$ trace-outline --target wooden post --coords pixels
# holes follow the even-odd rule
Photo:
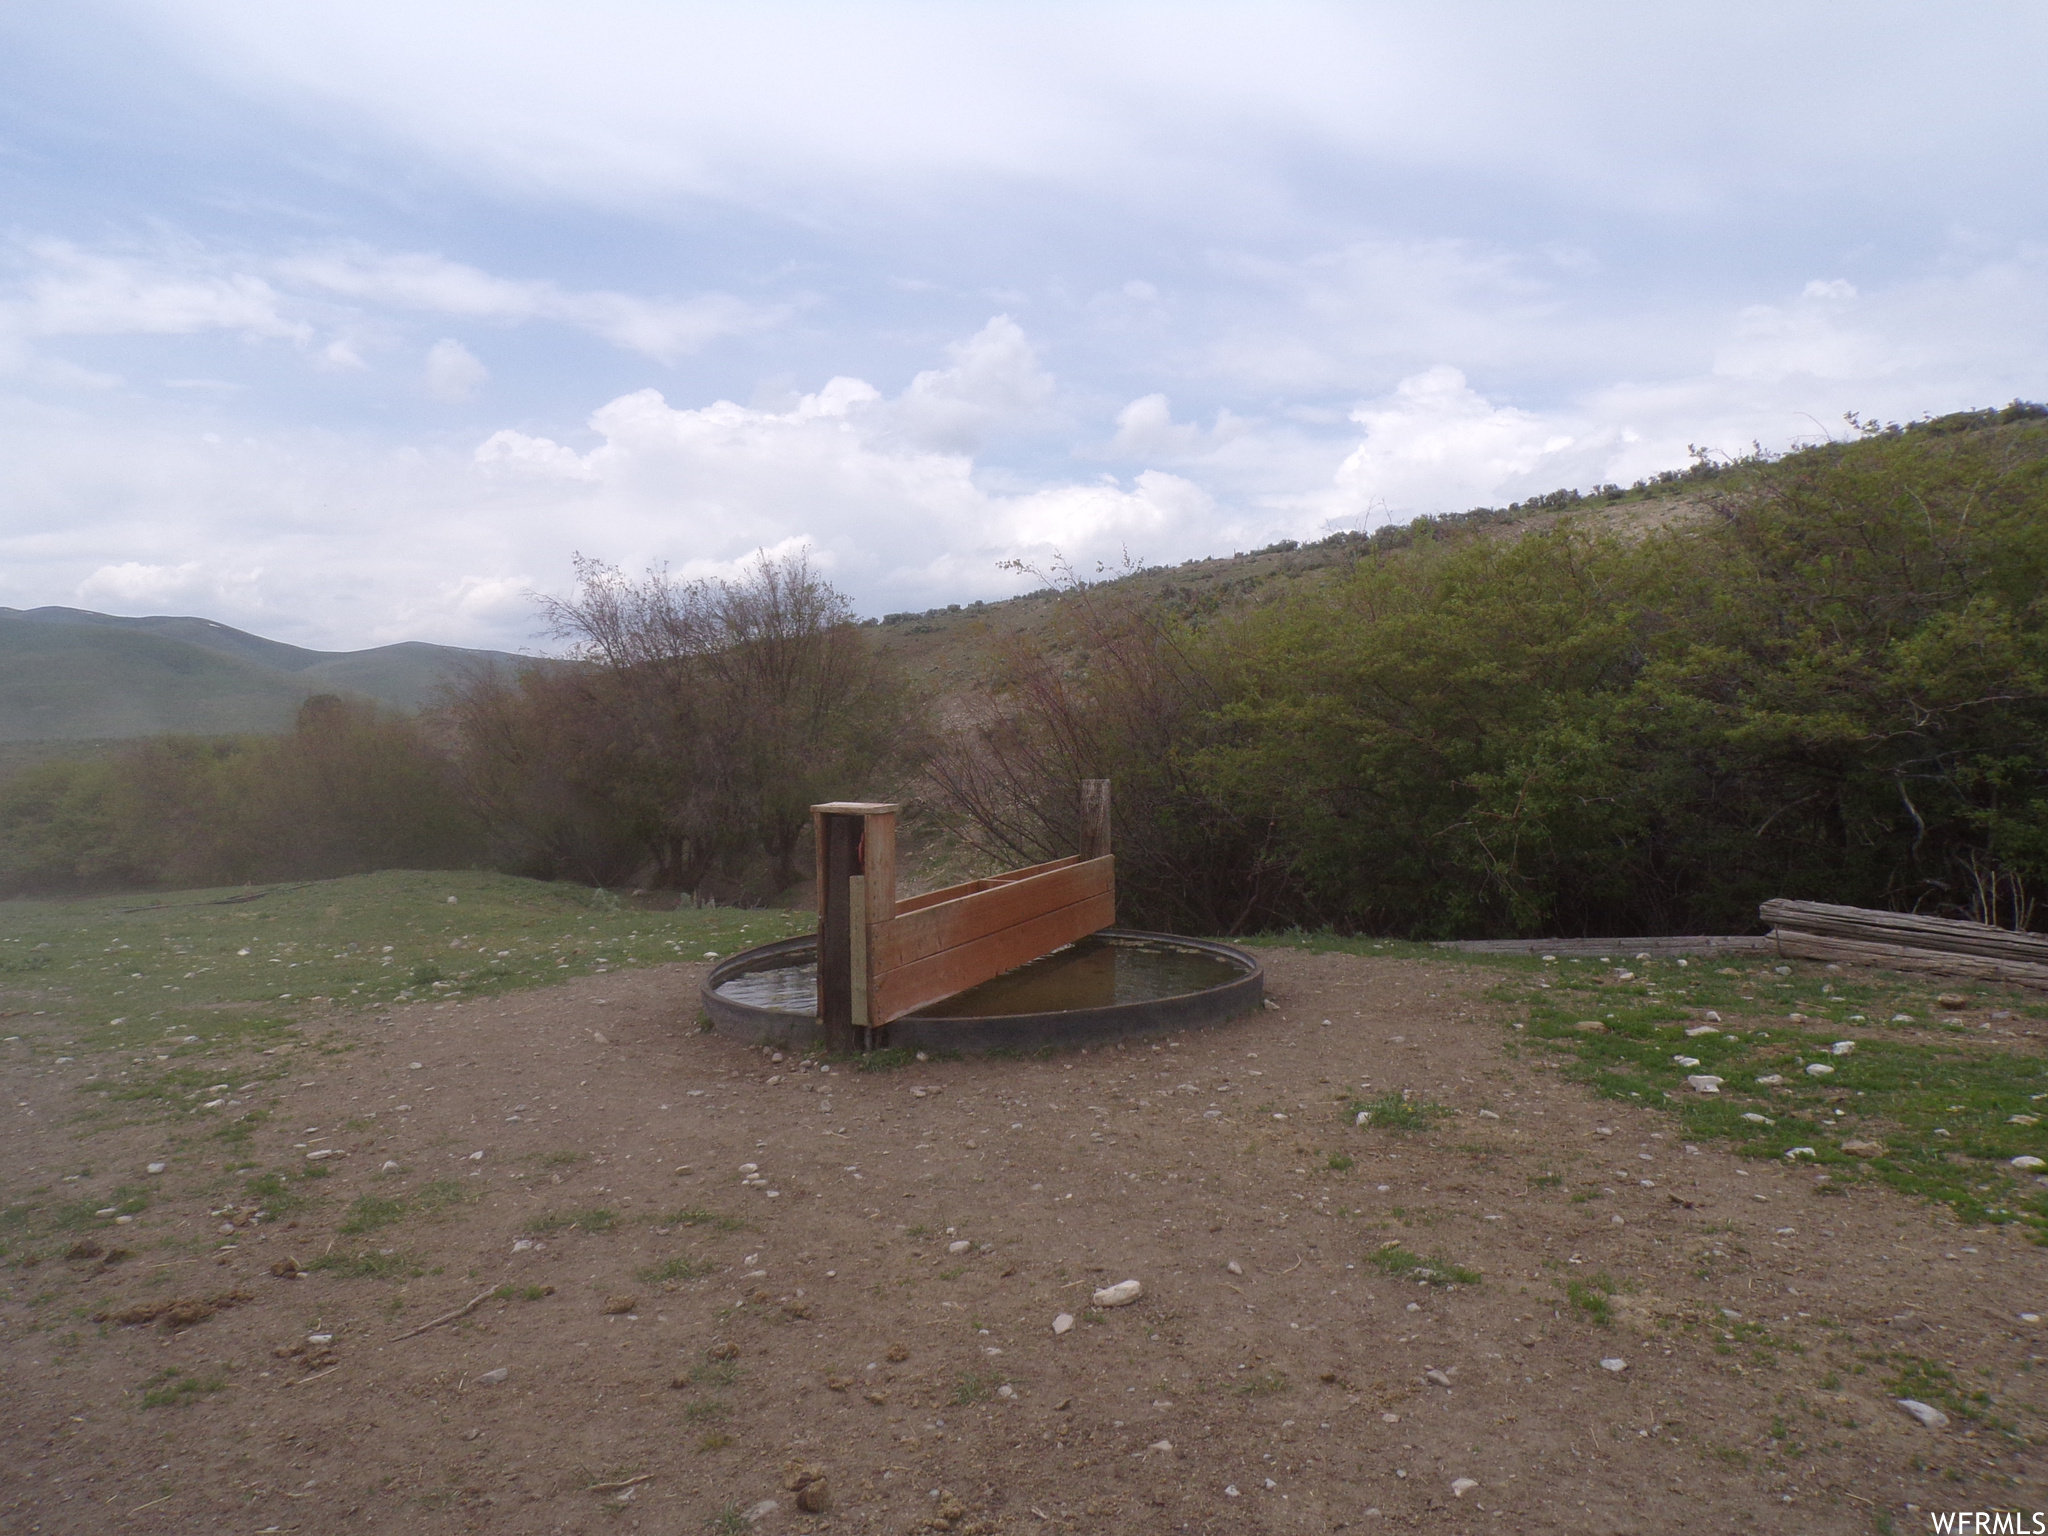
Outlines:
[[[872,984],[869,937],[873,921],[893,915],[895,902],[894,804],[835,802],[812,806],[816,844],[818,907],[818,1016],[825,1050],[842,1053],[867,1048],[872,1042]]]
[[[1109,855],[1111,851],[1111,781],[1107,779],[1083,779],[1081,783],[1081,817],[1078,855],[1084,861]]]

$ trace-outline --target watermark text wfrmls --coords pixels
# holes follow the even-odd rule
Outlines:
[[[2048,1536],[2048,1511],[1991,1510],[1928,1512],[1931,1530],[1939,1536]]]

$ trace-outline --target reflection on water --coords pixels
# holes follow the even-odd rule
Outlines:
[[[1245,974],[1241,967],[1218,955],[1156,939],[1129,939],[1094,935],[1022,965],[974,988],[919,1010],[912,1018],[972,1018],[1086,1009],[1184,995],[1225,984]],[[816,966],[814,958],[795,965],[746,972],[719,985],[718,995],[738,1003],[798,1014],[816,1014]]]
[[[817,964],[813,958],[798,965],[750,971],[723,982],[715,991],[718,996],[746,1005],[798,1014],[816,1015]]]

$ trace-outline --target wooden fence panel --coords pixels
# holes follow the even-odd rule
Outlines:
[[[869,950],[873,971],[877,976],[993,934],[1003,928],[1114,889],[1114,858],[1104,857],[1081,863],[1071,863],[1025,878],[1004,882],[938,904],[906,912],[900,902],[895,919],[873,925]]]
[[[952,995],[1115,923],[1114,892],[1104,891],[910,962],[875,977],[874,1022],[887,1023],[914,1010]]]

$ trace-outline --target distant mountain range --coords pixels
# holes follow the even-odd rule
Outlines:
[[[410,641],[351,652],[322,652],[275,641],[202,618],[169,616],[123,617],[64,607],[0,608],[0,743],[128,738],[171,732],[207,734],[285,731],[305,698],[323,692],[366,698],[407,711],[431,702],[438,688],[480,667],[530,665],[533,658]]]

